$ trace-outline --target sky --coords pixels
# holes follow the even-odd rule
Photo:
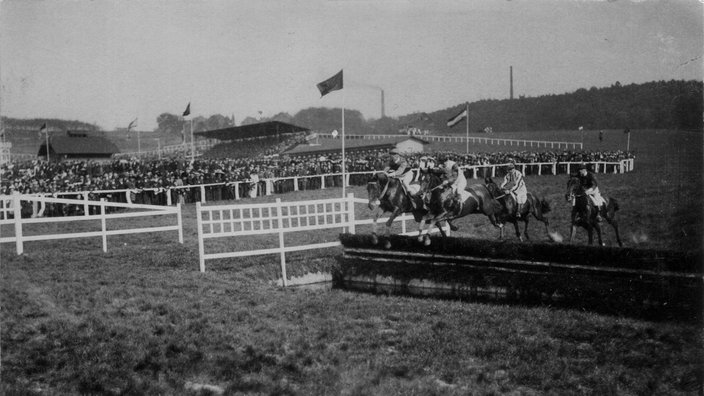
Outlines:
[[[359,110],[367,120],[381,117],[381,88],[384,92],[386,115],[394,117],[421,111],[429,112],[483,99],[507,99],[510,92],[509,66],[513,66],[514,96],[534,96],[572,92],[578,89],[663,80],[703,80],[704,6],[701,0],[607,0],[474,0],[470,1],[378,0],[284,0],[252,1],[202,0],[4,0],[0,2],[0,115],[15,118],[59,118],[94,123],[106,130],[125,127],[137,117],[139,130],[152,130],[160,113],[181,114],[190,101],[193,116],[234,115],[237,125],[248,115],[270,117],[280,112],[294,113],[313,106]],[[345,88],[322,97],[315,85],[343,69]]]

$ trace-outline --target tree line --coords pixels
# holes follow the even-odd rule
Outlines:
[[[469,115],[470,129],[474,132],[490,127],[494,131],[575,130],[581,127],[585,129],[662,129],[703,130],[703,81],[669,80],[626,85],[616,82],[609,87],[581,89],[568,93],[506,99],[486,99],[469,103]],[[429,130],[433,134],[444,134],[463,133],[465,129],[461,124],[452,129],[446,126],[446,121],[464,108],[466,104],[460,103],[455,106],[429,113],[422,112],[405,115],[395,118],[365,119],[359,110],[345,109],[345,127],[349,133],[376,134],[396,134],[403,128],[412,127]],[[339,130],[341,126],[341,108],[306,108],[293,115],[283,112],[270,117],[246,117],[239,125],[270,121],[281,121],[323,132]],[[82,122],[40,118],[30,119],[14,119],[3,117],[3,124],[8,129],[36,130],[46,121],[53,129],[101,131],[99,126]],[[173,136],[183,136],[187,139],[190,132],[189,121],[177,114],[163,113],[157,117],[155,132]],[[201,116],[192,118],[194,132],[221,129],[235,126],[234,118],[216,114],[207,117]]]

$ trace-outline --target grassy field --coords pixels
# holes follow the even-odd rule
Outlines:
[[[7,394],[240,394],[453,395],[476,394],[696,394],[702,390],[703,335],[700,324],[652,322],[543,307],[526,307],[352,293],[340,290],[276,287],[272,282],[280,276],[277,256],[208,262],[208,273],[199,273],[194,205],[187,206],[184,213],[185,245],[178,245],[175,232],[109,238],[109,253],[102,253],[99,239],[27,243],[24,256],[15,256],[12,244],[2,244],[0,291],[2,366],[0,392]],[[702,248],[702,138],[700,134],[658,131],[633,131],[631,146],[637,157],[633,174],[598,176],[604,194],[620,199],[622,232],[626,245],[686,250]],[[528,177],[528,189],[552,201],[551,230],[567,234],[569,206],[564,200],[565,176]],[[338,248],[287,255],[290,277],[332,268],[339,262]],[[460,234],[493,239],[497,234],[484,217],[474,216],[459,221]],[[321,192],[300,192],[282,197],[285,201],[340,195],[340,189]],[[290,237],[313,242],[336,239],[336,230]],[[270,242],[260,239],[223,241],[247,250]],[[530,228],[535,240],[548,238],[535,221]],[[366,196],[362,187],[354,187],[355,196]],[[607,244],[614,245],[613,233],[606,232]],[[581,231],[575,244],[586,242]],[[604,141],[624,136],[612,133]]]

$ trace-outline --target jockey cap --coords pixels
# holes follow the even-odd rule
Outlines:
[[[508,166],[507,164],[508,169],[514,169],[515,167],[515,161],[512,159],[511,158],[508,162]]]

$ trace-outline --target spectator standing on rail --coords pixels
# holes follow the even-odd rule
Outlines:
[[[516,217],[518,218],[523,217],[521,213],[524,205],[527,200],[527,190],[523,174],[516,169],[515,162],[513,159],[509,159],[507,168],[507,172],[500,187],[504,192],[506,194],[511,194],[517,202]]]

